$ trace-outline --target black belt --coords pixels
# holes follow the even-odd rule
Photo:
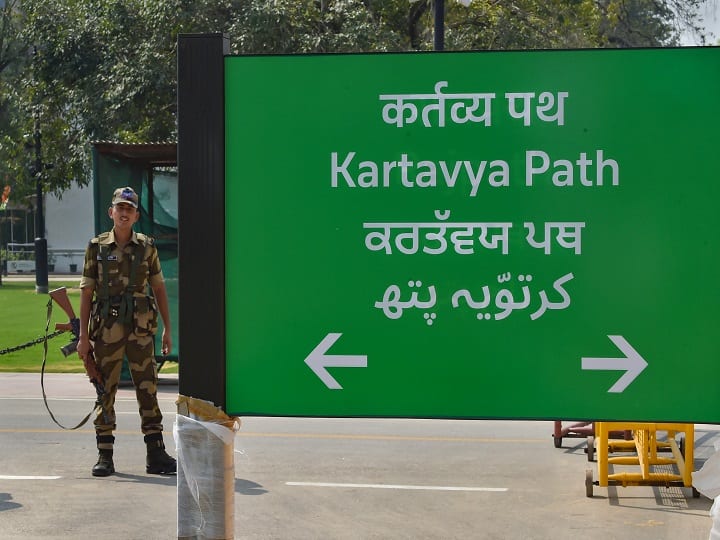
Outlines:
[[[106,304],[111,307],[118,308],[122,302],[123,295],[119,295],[115,296],[111,296],[104,300],[100,299],[99,298],[98,303],[101,307]]]

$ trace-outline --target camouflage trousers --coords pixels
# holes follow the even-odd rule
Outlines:
[[[152,335],[138,336],[134,330],[116,322],[110,328],[102,327],[94,345],[95,358],[105,382],[105,391],[102,411],[98,413],[94,421],[98,449],[112,449],[114,440],[113,432],[116,428],[116,416],[114,405],[121,374],[123,358],[127,357],[131,376],[135,388],[141,421],[141,430],[144,435],[161,434],[163,429],[162,422],[162,414],[159,408],[157,398],[157,367],[154,356],[154,339]]]

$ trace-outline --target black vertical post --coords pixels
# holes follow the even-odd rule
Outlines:
[[[47,252],[47,241],[45,237],[45,225],[43,209],[43,195],[42,182],[44,166],[42,160],[40,123],[39,112],[36,109],[34,123],[34,146],[35,152],[34,171],[36,182],[36,201],[35,224],[35,261],[36,293],[41,294],[48,294],[48,283]]]
[[[150,234],[154,236],[155,234],[155,228],[154,209],[155,205],[154,198],[154,171],[152,166],[148,166],[147,171],[147,183],[148,193],[147,208]]]
[[[179,394],[210,401],[224,410],[226,402],[225,329],[225,180],[224,55],[229,54],[229,40],[221,34],[179,35],[178,40],[178,157],[178,202],[179,328],[182,350],[179,360]]]
[[[444,35],[445,13],[445,5],[444,0],[434,0],[434,51],[444,51]]]

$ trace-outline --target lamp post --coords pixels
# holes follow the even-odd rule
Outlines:
[[[34,162],[31,168],[31,175],[35,177],[36,185],[35,239],[35,260],[36,294],[48,294],[47,242],[45,235],[45,224],[43,212],[43,195],[42,180],[45,167],[42,161],[41,146],[40,115],[39,106],[37,98],[34,113],[34,122],[33,145],[35,151]],[[38,48],[34,46],[32,50],[34,68],[37,67],[38,57]],[[35,76],[37,76],[37,72],[35,68]]]
[[[36,236],[34,241],[35,245],[35,262],[36,290],[36,294],[48,294],[47,241],[45,234],[45,226],[43,208],[43,196],[42,181],[44,165],[41,156],[41,138],[39,112],[36,108],[34,123],[34,133],[33,138],[34,142],[35,156],[33,170],[36,181],[36,199],[35,228]]]
[[[445,9],[445,4],[444,0],[434,0],[434,51],[444,51],[444,31]]]
[[[434,38],[433,43],[435,51],[444,51],[444,37],[445,15],[445,0],[434,0],[433,4],[434,20],[434,31],[433,36]],[[467,8],[473,0],[456,0],[457,2],[462,4]],[[418,0],[410,0],[411,3]]]

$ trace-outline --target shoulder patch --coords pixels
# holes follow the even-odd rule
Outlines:
[[[154,245],[154,238],[143,233],[136,233],[137,238],[140,243],[144,245],[150,246]]]
[[[106,240],[109,236],[110,232],[104,232],[95,237],[90,240],[90,244],[97,244],[101,241]]]

